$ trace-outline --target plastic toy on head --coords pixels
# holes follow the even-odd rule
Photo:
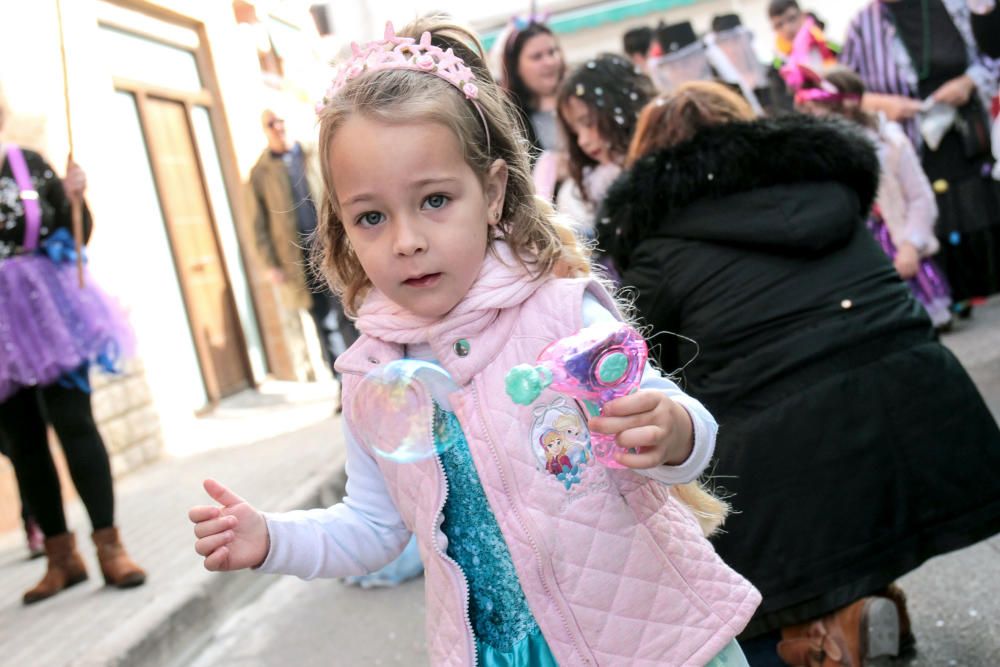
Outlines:
[[[537,365],[523,364],[511,368],[506,377],[506,391],[515,404],[530,405],[548,387],[578,400],[591,416],[598,416],[607,402],[632,393],[638,388],[648,355],[647,345],[643,337],[633,328],[621,322],[612,322],[587,327],[573,335],[553,342],[538,355]],[[595,458],[607,467],[622,468],[613,456],[616,445],[615,436],[591,432],[591,443]]]

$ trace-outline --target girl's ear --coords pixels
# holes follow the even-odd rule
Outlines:
[[[488,224],[495,225],[502,219],[502,215],[508,179],[508,168],[504,159],[496,159],[488,170],[484,189],[486,194],[488,211]]]

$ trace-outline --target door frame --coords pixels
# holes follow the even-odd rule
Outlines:
[[[198,169],[198,180],[201,185],[201,195],[204,199],[213,247],[226,283],[227,295],[225,306],[236,325],[231,333],[233,337],[231,343],[238,346],[241,369],[249,388],[254,388],[255,384],[241,321],[235,305],[232,283],[218,236],[217,225],[209,198],[210,196],[196,139],[192,130],[191,113],[192,102],[204,107],[211,102],[207,94],[184,94],[143,84],[115,79],[116,89],[133,95],[158,198],[174,264],[175,271],[188,318],[188,325],[199,363],[203,382],[209,402],[209,407],[216,405],[223,397],[215,375],[211,352],[207,343],[196,329],[192,320],[194,298],[182,267],[183,263],[165,201],[166,194],[163,190],[163,175],[156,159],[152,157],[149,137],[151,130],[146,104],[149,96],[183,105],[187,125],[186,130]]]

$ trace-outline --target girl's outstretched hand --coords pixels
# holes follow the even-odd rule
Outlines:
[[[194,531],[196,538],[195,551],[204,558],[204,567],[211,571],[228,571],[260,566],[264,562],[269,551],[269,536],[264,517],[247,502],[215,480],[208,479],[203,482],[206,493],[223,506],[195,506],[189,512],[189,519],[195,524]]]
[[[618,448],[614,458],[621,464],[630,468],[651,468],[666,464],[679,465],[689,457],[693,448],[693,424],[687,411],[658,390],[640,390],[632,394],[611,401],[604,405],[601,416],[591,418],[588,423],[591,430],[601,433],[615,435]]]

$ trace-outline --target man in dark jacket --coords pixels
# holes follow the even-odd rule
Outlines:
[[[758,587],[765,599],[742,639],[826,617],[823,631],[856,642],[864,630],[836,628],[835,612],[885,590],[894,580],[932,557],[973,543],[1000,531],[1000,490],[994,475],[1000,464],[1000,432],[972,382],[953,354],[937,342],[929,320],[863,224],[875,194],[879,166],[873,147],[853,127],[793,115],[782,119],[700,125],[691,138],[641,157],[612,189],[605,200],[603,244],[619,264],[625,285],[635,289],[638,314],[657,332],[675,332],[694,341],[663,335],[652,339],[652,349],[666,372],[682,368],[687,391],[706,404],[720,423],[714,477],[736,510],[714,542],[723,558]],[[786,649],[824,652],[812,636]],[[909,632],[905,608],[894,588],[902,634]]]

